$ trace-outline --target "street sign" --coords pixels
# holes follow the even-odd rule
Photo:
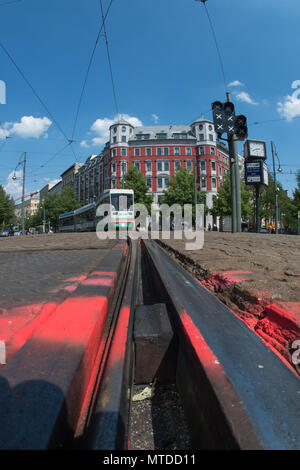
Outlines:
[[[255,161],[251,160],[245,160],[245,184],[248,185],[263,185],[268,186],[268,170],[267,166],[263,161],[259,160]]]

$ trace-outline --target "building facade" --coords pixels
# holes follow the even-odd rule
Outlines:
[[[196,172],[196,180],[201,190],[207,193],[207,206],[212,207],[213,197],[217,192],[229,167],[229,159],[228,150],[225,144],[216,138],[213,122],[204,118],[200,118],[190,125],[181,126],[177,125],[153,126],[145,126],[135,127],[126,121],[121,119],[110,127],[110,138],[101,154],[90,156],[74,175],[74,189],[82,205],[92,202],[106,189],[115,188],[122,183],[122,179],[130,165],[134,165],[146,176],[149,192],[154,194],[154,203],[159,203],[164,190],[169,187],[170,178],[174,176],[180,165],[193,173]],[[213,221],[210,215],[206,223],[212,223]],[[242,157],[239,165],[243,166]]]
[[[40,201],[39,197],[33,197],[24,201],[24,214],[25,218],[33,215],[37,212],[39,205]],[[18,218],[22,216],[22,203],[18,203],[20,204],[16,204],[14,208],[15,214]]]

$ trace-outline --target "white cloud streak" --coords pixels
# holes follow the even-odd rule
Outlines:
[[[9,136],[14,135],[24,139],[29,138],[35,138],[37,139],[41,137],[47,138],[47,131],[53,122],[46,117],[40,118],[36,118],[32,116],[23,116],[19,122],[5,122],[0,128],[0,139],[3,139]]]
[[[244,86],[244,83],[243,83],[238,80],[236,80],[231,82],[227,85],[230,87],[240,86]]]
[[[240,101],[242,101],[256,106],[257,102],[253,101],[249,94],[250,93],[245,92],[241,92],[239,93],[235,93],[236,98]]]
[[[90,146],[101,146],[105,144],[109,139],[109,129],[112,124],[121,119],[125,120],[135,127],[138,126],[142,126],[142,122],[136,117],[125,114],[120,115],[116,115],[113,119],[105,118],[98,118],[93,124],[90,129],[96,135],[89,144],[86,140],[82,140],[79,146],[86,148]]]

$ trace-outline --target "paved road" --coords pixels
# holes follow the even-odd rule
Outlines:
[[[110,250],[116,241],[101,241],[97,239],[96,234],[90,233],[82,234],[58,234],[21,237],[13,237],[9,239],[0,239],[0,339],[6,342],[8,348],[14,336],[28,326],[47,309],[53,309],[73,292],[80,282],[101,260]]]

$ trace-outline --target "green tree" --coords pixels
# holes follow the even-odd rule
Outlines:
[[[59,216],[60,214],[74,210],[80,207],[80,204],[73,189],[69,187],[65,187],[60,194],[52,194],[47,197],[40,206],[37,213],[27,219],[28,228],[39,225],[43,223],[44,215],[45,213],[46,222],[50,221],[51,225],[56,229],[57,229],[59,221]]]
[[[134,202],[137,203],[144,204],[150,214],[151,211],[151,204],[153,201],[153,194],[147,194],[149,190],[149,186],[147,184],[146,177],[133,165],[131,165],[127,173],[124,177],[124,181],[118,185],[118,189],[130,189],[134,190]]]
[[[8,225],[14,223],[16,219],[14,211],[14,202],[12,198],[6,193],[2,185],[0,185],[0,222],[1,226],[6,225]]]
[[[230,172],[228,171],[225,176],[222,184],[220,187],[217,195],[213,196],[213,207],[211,210],[212,215],[217,216],[224,216],[231,215],[232,211],[231,206],[231,187]],[[246,186],[244,182],[241,177],[240,183],[241,193],[241,215],[245,218],[249,218],[252,213],[253,209],[253,196],[251,190]]]
[[[193,173],[187,169],[180,166],[173,177],[170,180],[169,188],[165,190],[162,199],[162,203],[170,205],[177,204],[182,207],[186,204],[191,204],[193,208],[193,218],[194,216],[195,184],[195,179]],[[206,205],[206,192],[199,191],[197,186],[197,204],[204,204],[205,208],[205,215],[208,211],[208,207]]]

